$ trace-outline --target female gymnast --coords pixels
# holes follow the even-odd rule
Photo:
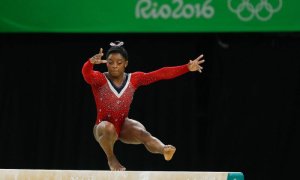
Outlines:
[[[125,70],[128,64],[128,54],[121,41],[116,41],[111,43],[110,42],[110,47],[106,54],[106,60],[101,59],[104,55],[102,47],[100,48],[100,52],[87,60],[83,65],[82,72],[84,79],[91,87],[95,100],[97,112],[97,116],[93,132],[96,140],[104,151],[107,157],[109,169],[113,171],[123,171],[127,169],[124,166],[120,164],[113,151],[115,142],[119,140],[124,143],[131,144],[144,144],[147,150],[153,153],[163,154],[165,160],[167,161],[171,160],[176,150],[174,146],[165,144],[155,137],[151,135],[141,123],[128,117],[128,115],[133,96],[138,87],[148,85],[157,81],[175,78],[190,71],[199,71],[201,74],[203,67],[200,65],[204,62],[203,55],[201,55],[195,59],[190,61],[186,64],[180,66],[166,67],[148,73],[140,72],[126,73]],[[106,64],[108,72],[101,72],[93,70],[94,64]]]

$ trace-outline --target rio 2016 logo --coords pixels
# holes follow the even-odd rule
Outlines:
[[[279,12],[282,8],[282,0],[272,0],[276,2],[275,3],[271,3],[267,0],[259,0],[259,2],[255,4],[256,3],[251,3],[250,0],[227,0],[227,5],[230,11],[236,14],[239,19],[243,21],[249,21],[255,18],[256,18],[261,21],[266,21],[270,20],[275,13]]]
[[[172,4],[167,4],[167,3],[158,5],[160,4],[151,0],[139,0],[136,5],[135,16],[136,18],[147,19],[156,19],[160,18],[165,19],[178,19],[182,18],[185,19],[198,18],[202,17],[207,19],[213,17],[214,15],[214,9],[211,5],[212,0],[206,0],[202,3],[204,4],[197,3],[191,4],[193,3],[185,3],[184,0],[172,0]]]

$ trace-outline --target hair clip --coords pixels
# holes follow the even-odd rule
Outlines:
[[[120,46],[124,45],[124,42],[120,41],[119,40],[117,44],[116,44],[113,42],[110,43],[110,46],[116,46],[120,47]]]

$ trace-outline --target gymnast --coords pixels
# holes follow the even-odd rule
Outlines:
[[[105,153],[107,157],[108,165],[111,171],[125,171],[126,169],[118,160],[114,152],[114,145],[117,140],[127,144],[143,144],[150,153],[162,154],[165,160],[167,161],[171,160],[176,150],[176,148],[172,145],[166,145],[158,139],[150,134],[141,123],[128,117],[130,106],[134,93],[140,86],[144,86],[162,80],[172,79],[191,71],[193,72],[197,71],[202,72],[203,67],[201,66],[204,61],[203,54],[193,60],[189,60],[189,62],[180,66],[166,67],[148,73],[140,72],[127,73],[125,70],[128,65],[128,54],[124,46],[124,42],[120,41],[110,42],[110,47],[106,54],[106,60],[102,59],[104,53],[101,47],[99,53],[88,59],[84,64],[82,68],[82,72],[84,79],[91,87],[96,105],[97,116],[93,131],[94,137]],[[93,70],[95,64],[106,64],[108,72],[101,72]]]

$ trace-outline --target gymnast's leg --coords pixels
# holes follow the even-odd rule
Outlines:
[[[103,121],[96,125],[94,127],[94,131],[93,129],[94,136],[96,140],[100,145],[104,151],[107,157],[109,168],[110,166],[110,170],[115,171],[122,171],[126,170],[126,168],[120,164],[113,151],[114,145],[118,138],[115,128],[113,124],[107,121]]]
[[[129,144],[144,144],[148,151],[152,153],[158,153],[164,155],[165,160],[169,161],[170,160],[171,160],[176,150],[176,148],[175,147],[171,145],[167,145],[163,144],[160,140],[150,134],[141,123],[132,119],[126,118],[123,125],[121,130],[119,139],[123,142]]]

